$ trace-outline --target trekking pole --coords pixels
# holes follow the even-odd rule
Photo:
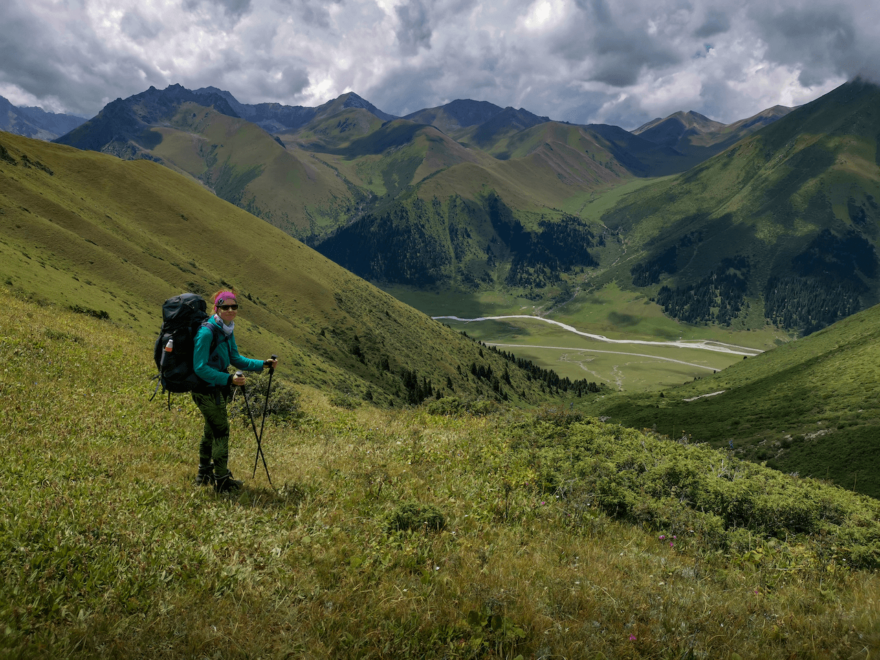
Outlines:
[[[268,403],[272,380],[274,373],[274,367],[270,367],[270,375],[264,402],[264,407],[262,415],[261,426],[258,441],[257,455],[255,458],[255,464],[253,472],[253,476],[255,476],[258,461],[261,457],[266,468],[267,476],[268,478],[268,469],[266,465],[265,457],[261,447],[261,443]],[[272,354],[271,359],[273,360],[277,360],[277,355]]]
[[[258,445],[258,456],[262,454],[262,451],[260,445],[260,438],[257,433],[255,423],[249,404],[246,391],[244,386],[239,386],[242,391],[249,417]],[[265,462],[265,458],[263,457],[264,465],[270,485],[274,488]],[[237,371],[235,375],[236,378],[243,377],[243,373],[241,371]],[[256,470],[254,470],[254,477]]]

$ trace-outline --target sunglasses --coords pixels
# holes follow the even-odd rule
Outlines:
[[[236,304],[232,304],[230,305],[220,305],[217,307],[221,310],[226,311],[237,311],[238,309],[238,305]]]

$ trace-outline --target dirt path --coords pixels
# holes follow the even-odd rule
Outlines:
[[[483,317],[468,319],[455,316],[441,316],[431,317],[437,320],[447,319],[462,322],[475,322],[493,320],[522,319],[535,320],[555,325],[565,330],[587,338],[613,344],[630,344],[650,346],[663,346],[704,350],[735,355],[754,356],[763,352],[762,350],[707,340],[688,340],[660,341],[611,339],[604,336],[580,331],[573,327],[554,320],[528,315],[510,315],[504,316]]]
[[[688,402],[694,401],[702,398],[716,396],[724,393],[725,391],[721,390],[723,391],[719,391],[690,398],[683,399],[683,401]]]

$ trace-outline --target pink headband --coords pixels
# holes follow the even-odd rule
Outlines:
[[[214,308],[215,313],[219,307],[225,300],[230,299],[235,300],[236,298],[235,294],[231,292],[227,291],[223,291],[215,297]]]

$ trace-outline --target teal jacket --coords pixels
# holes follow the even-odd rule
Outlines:
[[[201,327],[196,335],[193,359],[193,365],[195,374],[212,386],[225,386],[231,383],[232,376],[227,373],[227,368],[231,365],[243,371],[263,371],[263,361],[247,358],[240,355],[233,333],[227,337],[223,332],[221,324],[212,316],[208,322],[214,326],[215,330],[205,326]],[[213,353],[209,355],[211,344],[216,333],[218,340]]]

